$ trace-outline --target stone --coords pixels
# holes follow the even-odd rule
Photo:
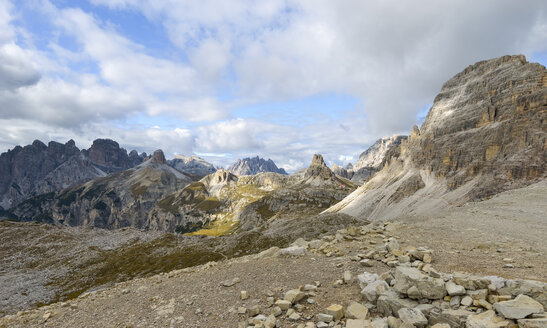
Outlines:
[[[427,318],[431,312],[432,311],[437,308],[435,305],[427,303],[423,304],[420,304],[413,309],[415,309],[421,311]]]
[[[291,305],[291,302],[287,300],[277,300],[275,303],[275,305],[282,309],[281,310],[285,311],[289,309]]]
[[[273,314],[272,314],[267,317],[263,324],[265,328],[274,328],[276,326],[277,322],[277,320]]]
[[[299,246],[290,246],[290,247],[279,249],[281,250],[278,250],[277,254],[281,256],[301,256],[305,254],[306,254],[306,248]]]
[[[293,321],[297,321],[300,320],[301,316],[298,312],[295,312],[289,315],[289,319]]]
[[[461,297],[459,296],[453,296],[450,301],[449,304],[449,306],[453,309],[458,309],[460,306]]]
[[[317,316],[317,321],[322,322],[330,322],[334,321],[334,316],[330,314],[319,313]]]
[[[247,310],[245,307],[238,307],[237,312],[239,314],[245,314]]]
[[[278,306],[274,306],[272,310],[272,314],[276,317],[281,315],[282,313],[282,309]]]
[[[254,305],[248,309],[248,315],[251,316],[255,316],[259,314],[260,313],[260,309],[258,305]]]
[[[512,323],[497,316],[495,312],[491,310],[488,310],[484,312],[479,314],[468,316],[466,323],[466,328],[502,328],[509,327]]]
[[[365,272],[364,273],[357,276],[357,278],[360,284],[360,287],[363,288],[367,286],[369,284],[380,279],[380,276],[377,274]]]
[[[423,256],[422,261],[427,264],[432,263],[432,257],[430,253],[425,253]]]
[[[247,300],[249,297],[248,292],[246,291],[241,291],[240,293],[242,301],[243,300]]]
[[[424,274],[417,269],[416,268],[399,266],[395,270],[395,283],[393,287],[396,291],[402,294],[407,294],[409,287],[415,286],[419,291],[423,298],[432,299],[441,299],[447,294],[444,280],[439,278],[433,278]]]
[[[340,320],[344,315],[344,307],[338,304],[332,304],[326,309],[326,313],[332,315],[335,320]]]
[[[231,287],[235,285],[235,284],[240,282],[240,279],[236,277],[237,278],[235,278],[221,282],[221,286],[226,287]]]
[[[505,318],[512,319],[522,319],[526,317],[531,314],[541,313],[545,311],[541,304],[530,297],[522,294],[517,296],[514,300],[500,302],[494,304],[494,308],[496,312]]]
[[[476,313],[469,311],[462,309],[456,309],[458,310],[450,309],[444,309],[442,310],[438,309],[434,309],[429,316],[429,324],[434,325],[438,323],[442,323],[449,324],[453,328],[464,328],[466,319],[471,315]]]
[[[358,319],[348,319],[346,322],[346,328],[367,328],[371,327],[370,323],[366,320]]]
[[[399,309],[404,308],[414,308],[419,304],[415,301],[410,299],[405,299],[399,298],[399,295],[394,291],[390,290],[379,297],[376,304],[377,311],[384,316],[388,316],[392,315],[397,316]]]
[[[377,280],[368,284],[366,287],[361,290],[361,294],[366,297],[367,300],[371,302],[375,302],[380,295],[380,294],[384,293],[390,289],[389,285],[383,280]]]
[[[388,328],[387,318],[377,318],[373,319],[371,324],[372,328]]]
[[[361,304],[354,301],[352,301],[348,307],[346,309],[345,314],[346,318],[353,319],[366,319],[368,315],[368,308]]]
[[[453,279],[455,283],[462,286],[467,290],[487,289],[490,282],[489,278],[484,277],[480,277],[472,275],[465,273],[457,272],[453,274]]]
[[[538,318],[536,319],[522,319],[518,320],[518,324],[519,328],[547,328],[547,318]]]
[[[466,293],[466,291],[464,287],[460,285],[455,284],[453,281],[447,281],[445,285],[448,295],[453,296],[465,295]]]
[[[467,306],[471,306],[473,304],[473,300],[472,297],[468,296],[464,296],[466,297],[463,297],[460,303],[462,304],[460,305]]]
[[[318,322],[317,324],[317,328],[328,328],[329,326],[330,325],[324,322]]]
[[[354,280],[354,278],[351,272],[346,270],[343,274],[343,279],[344,283],[348,284],[352,284]]]
[[[392,252],[400,249],[400,246],[398,242],[395,238],[389,238],[386,243],[385,246],[388,252]]]
[[[451,328],[451,326],[449,324],[445,323],[437,323],[430,327],[433,328]]]
[[[288,291],[287,291],[284,296],[284,300],[288,301],[292,304],[293,304],[303,299],[306,295],[306,294],[298,289],[293,289]]]
[[[388,328],[400,328],[401,324],[403,323],[401,319],[391,316],[390,315],[387,319]]]
[[[362,259],[364,260],[359,261],[362,266],[365,267],[371,267],[373,266],[373,262],[371,260],[367,259]]]
[[[492,309],[492,305],[484,299],[481,299],[474,301],[474,304],[477,303],[477,305],[486,309],[490,310]]]
[[[468,291],[467,294],[475,300],[484,299],[485,301],[488,295],[488,289],[480,289],[476,290]]]
[[[421,311],[411,308],[403,308],[398,311],[398,315],[401,320],[405,323],[413,325],[419,328],[424,327],[428,324],[428,320],[427,319]]]

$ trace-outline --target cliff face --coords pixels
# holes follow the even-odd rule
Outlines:
[[[505,56],[500,58],[479,62],[467,68],[444,84],[421,128],[415,127],[408,139],[388,151],[379,172],[368,182],[330,210],[355,215],[363,215],[378,219],[405,214],[418,213],[488,197],[501,191],[524,186],[545,177],[547,158],[547,72],[543,65],[527,62],[524,56]]]
[[[72,139],[64,144],[52,141],[47,145],[36,139],[32,144],[23,147],[19,146],[0,155],[0,204],[5,208],[9,208],[30,197],[46,193],[60,190],[67,187],[83,183],[95,178],[105,176],[110,173],[127,169],[140,164],[146,156],[145,152],[140,155],[134,150],[128,155],[125,149],[119,147],[117,142],[107,139],[97,139],[89,149],[80,151]]]

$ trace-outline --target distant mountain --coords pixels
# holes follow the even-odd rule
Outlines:
[[[523,55],[502,57],[476,63],[468,67],[445,83],[437,96],[421,128],[414,127],[409,137],[387,151],[377,173],[363,185],[341,202],[331,208],[328,212],[339,212],[355,216],[381,220],[401,216],[429,214],[440,209],[486,198],[505,190],[523,187],[545,178],[547,174],[547,71],[542,64],[527,62]],[[364,155],[364,163],[376,163],[373,156]]]
[[[286,171],[282,168],[278,168],[274,162],[270,159],[266,160],[257,156],[253,158],[249,158],[239,159],[233,165],[228,168],[228,171],[238,176],[248,175],[252,175],[264,172],[272,172],[287,175]]]
[[[196,156],[192,156],[188,157],[181,155],[176,155],[174,159],[166,161],[167,163],[178,170],[191,176],[194,176],[200,179],[212,173],[216,172],[216,168],[210,163],[201,158]]]
[[[165,196],[185,187],[192,181],[188,176],[168,165],[161,150],[158,150],[144,162],[136,167],[91,180],[85,184],[76,186],[54,193],[47,193],[29,199],[12,208],[10,211],[18,217],[20,221],[34,221],[75,226],[89,226],[112,229],[126,227],[149,228],[148,215],[150,210]]]
[[[52,141],[47,146],[42,142],[36,139],[32,144],[23,147],[18,146],[0,155],[0,205],[6,209],[11,207],[32,196],[60,190],[71,186],[83,183],[95,178],[105,176],[110,173],[127,169],[140,164],[146,156],[146,152],[139,155],[135,150],[129,153],[124,149],[119,147],[117,142],[107,139],[96,139],[89,149],[79,150],[72,139],[64,144]]]
[[[407,140],[408,136],[395,135],[391,137],[385,137],[378,140],[364,152],[360,154],[359,159],[354,165],[350,163],[344,168],[336,164],[332,165],[331,170],[337,175],[349,179],[354,182],[361,184],[367,181],[374,173],[378,171],[388,151],[392,148],[401,144],[402,141]]]

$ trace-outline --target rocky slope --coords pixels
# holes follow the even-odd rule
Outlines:
[[[270,172],[282,174],[287,174],[283,168],[278,168],[276,165],[271,159],[265,160],[257,156],[253,158],[249,158],[239,159],[231,166],[227,170],[232,173],[238,176],[249,175],[253,175],[264,172]]]
[[[268,172],[252,175],[237,176],[225,170],[220,170],[160,200],[152,212],[149,228],[169,231],[192,232],[197,234],[220,235],[245,230],[250,230],[260,226],[268,220],[289,216],[294,219],[308,215],[314,215],[334,204],[355,189],[356,185],[348,180],[335,176],[325,164],[321,156],[316,155],[308,169],[304,172],[290,176]]]
[[[444,84],[421,128],[415,127],[407,140],[389,150],[381,165],[381,170],[360,188],[329,210],[372,219],[384,219],[413,214],[425,214],[440,209],[491,196],[501,191],[526,185],[545,178],[547,161],[547,70],[540,64],[527,62],[524,56],[506,56],[479,62],[467,68]]]
[[[72,139],[65,144],[52,141],[47,145],[36,139],[32,144],[23,147],[19,146],[0,155],[0,204],[3,208],[7,209],[30,197],[59,190],[86,182],[92,179],[105,176],[110,173],[127,169],[140,164],[146,156],[145,152],[140,155],[135,151],[128,153],[114,141],[106,139],[96,139],[89,149],[79,150]]]
[[[73,226],[90,226],[111,229],[125,227],[148,228],[148,215],[150,211],[162,197],[182,188],[190,183],[191,179],[186,175],[167,165],[163,152],[159,149],[149,159],[134,168],[92,180],[84,184],[66,189],[56,193],[50,193],[31,198],[11,209],[11,213],[15,214],[21,221],[33,221],[62,224]]]
[[[195,156],[190,156],[188,157],[180,155],[176,155],[174,159],[166,161],[167,163],[175,168],[180,171],[190,176],[195,177],[199,180],[204,177],[215,172],[216,168],[210,163],[199,157]]]

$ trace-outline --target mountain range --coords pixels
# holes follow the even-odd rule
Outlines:
[[[10,220],[0,223],[6,243],[0,250],[24,249],[13,265],[7,256],[3,265],[12,276],[0,281],[1,290],[10,290],[10,297],[0,300],[0,307],[11,313],[29,306],[73,298],[86,291],[102,288],[116,282],[258,252],[274,247],[308,244],[299,238],[318,240],[319,251],[330,257],[328,265],[343,266],[367,256],[349,256],[333,245],[338,242],[352,243],[363,238],[356,227],[375,221],[361,231],[376,236],[387,245],[372,243],[364,248],[378,256],[394,243],[395,233],[388,238],[392,226],[378,222],[404,219],[408,222],[458,209],[461,214],[466,210],[462,205],[483,200],[505,191],[531,185],[546,179],[547,147],[547,71],[543,65],[527,62],[525,56],[504,56],[471,65],[447,81],[442,87],[421,127],[414,126],[409,136],[393,136],[380,139],[360,155],[355,165],[328,167],[320,154],[314,155],[308,168],[289,175],[270,161],[256,157],[239,160],[227,170],[217,168],[196,156],[178,156],[168,161],[160,149],[150,155],[127,152],[112,140],[97,139],[89,149],[79,150],[71,140],[65,144],[50,142],[47,146],[38,140],[26,147],[17,147],[0,156],[2,210],[0,215]],[[34,233],[27,235],[34,240],[43,235],[49,240],[46,251],[34,242],[25,247],[26,229]],[[71,254],[64,243],[78,243],[78,238],[86,239],[76,254]],[[442,223],[460,231],[459,222],[451,216]],[[385,263],[407,260],[403,256],[377,257]],[[544,188],[532,188],[538,200],[544,198]],[[500,241],[491,253],[503,252],[504,241]],[[451,234],[444,226],[436,233]],[[17,231],[17,238],[9,238],[12,231]],[[119,242],[108,241],[119,237]]]

